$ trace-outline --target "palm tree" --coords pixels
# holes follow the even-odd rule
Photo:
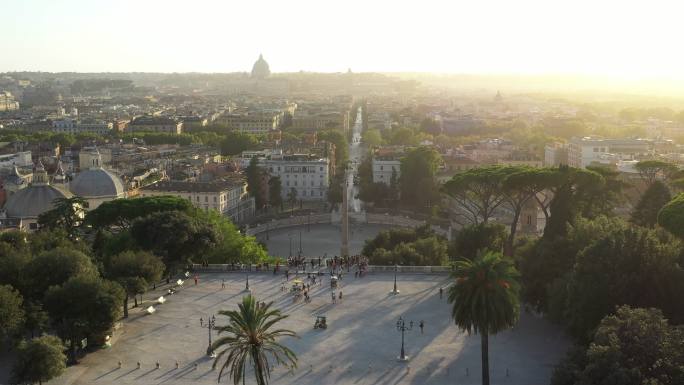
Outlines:
[[[214,342],[212,346],[213,351],[221,347],[225,347],[217,356],[212,367],[216,367],[225,355],[218,378],[219,383],[224,370],[228,369],[235,385],[245,381],[245,373],[249,362],[254,370],[257,385],[267,385],[272,365],[269,361],[269,355],[278,365],[282,364],[295,369],[297,358],[293,351],[277,342],[276,339],[285,336],[297,337],[295,332],[285,329],[271,329],[274,325],[289,316],[281,314],[279,309],[270,310],[272,302],[260,306],[254,297],[249,295],[244,297],[237,311],[220,311],[219,314],[229,317],[229,324],[218,328],[218,334],[226,332],[230,335],[221,338]]]
[[[490,334],[494,334],[511,327],[516,323],[519,317],[520,306],[519,301],[519,285],[517,281],[519,274],[510,260],[502,257],[500,253],[490,252],[479,256],[472,261],[466,259],[456,262],[453,277],[456,281],[448,288],[448,301],[453,305],[452,314],[455,323],[460,329],[469,333],[479,333],[481,337],[482,361],[482,385],[489,385],[488,338]]]

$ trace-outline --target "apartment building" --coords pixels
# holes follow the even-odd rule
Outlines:
[[[183,130],[183,122],[175,119],[165,117],[145,116],[134,118],[134,120],[128,125],[128,130],[134,132],[147,131],[176,134],[181,134]]]
[[[280,177],[281,183],[281,190],[283,199],[287,199],[288,195],[294,190],[298,200],[310,201],[327,199],[327,195],[330,181],[330,173],[329,168],[330,162],[328,158],[323,158],[308,154],[297,154],[293,155],[272,156],[268,159],[262,159],[259,164],[266,169],[271,176],[276,176]]]
[[[255,211],[254,198],[248,196],[246,180],[240,178],[227,178],[206,182],[166,181],[162,181],[143,187],[139,191],[140,197],[170,195],[179,197],[192,202],[195,207],[205,210],[214,210],[230,218],[235,223],[240,223],[252,217]]]

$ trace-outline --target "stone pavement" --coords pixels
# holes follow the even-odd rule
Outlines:
[[[282,368],[275,369],[271,378],[271,384],[346,384],[350,385],[413,384],[480,384],[480,355],[479,336],[469,336],[458,330],[450,320],[450,309],[445,299],[439,300],[438,291],[448,277],[441,275],[401,274],[398,280],[400,295],[387,294],[392,288],[393,274],[378,274],[356,279],[351,275],[345,275],[342,281],[343,302],[333,305],[330,299],[329,279],[325,277],[322,285],[312,289],[312,301],[293,303],[291,295],[280,291],[282,277],[262,273],[249,275],[250,286],[258,300],[271,301],[290,316],[281,325],[297,332],[300,338],[281,340],[296,352],[299,358],[297,369],[290,372]],[[207,329],[199,327],[199,317],[206,319],[221,309],[234,309],[244,294],[245,273],[208,274],[200,275],[199,285],[195,286],[191,280],[186,281],[186,287],[168,298],[168,302],[158,306],[156,314],[146,315],[140,308],[132,310],[112,348],[91,353],[52,384],[216,384],[218,371],[211,371],[211,361],[205,354],[207,346]],[[562,356],[569,343],[560,331],[546,322],[528,314],[523,314],[520,323],[514,329],[490,338],[490,363],[492,384],[542,385],[548,383],[553,366]],[[395,327],[399,316],[415,321],[413,330],[406,333],[406,354],[411,357],[408,363],[396,362],[402,337]],[[325,314],[328,318],[328,330],[313,330],[316,314]],[[422,319],[426,323],[423,334],[417,326]],[[221,289],[221,278],[226,278],[227,288]],[[225,322],[225,317],[217,316],[217,325]],[[117,361],[122,361],[122,368],[117,368]],[[135,368],[138,361],[142,364],[140,369]],[[161,368],[154,368],[158,360]]]
[[[266,244],[270,255],[288,257],[290,252],[290,238],[292,242],[292,255],[297,255],[299,251],[299,236],[301,230],[302,238],[302,254],[306,256],[321,256],[326,252],[330,257],[340,254],[341,231],[339,223],[325,225],[319,224],[308,227],[305,225],[269,231],[269,240],[266,240],[266,233],[259,234],[257,238]],[[360,254],[366,239],[373,239],[380,231],[389,229],[391,226],[351,222],[349,232],[349,250],[351,254]]]

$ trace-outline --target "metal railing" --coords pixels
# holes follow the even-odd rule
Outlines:
[[[435,274],[447,274],[453,271],[451,266],[398,266],[370,265],[365,268],[368,273],[394,273],[396,268],[397,273],[412,273]],[[250,272],[254,273],[259,272],[272,272],[275,265],[270,264],[268,270],[262,265],[258,268],[257,265],[223,264],[210,264],[206,265],[198,264],[192,264],[193,271],[208,272]],[[284,265],[280,265],[280,271],[283,272],[289,268]]]

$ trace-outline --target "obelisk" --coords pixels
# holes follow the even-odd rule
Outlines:
[[[345,170],[345,174],[344,176],[342,204],[340,209],[341,211],[341,253],[340,257],[349,256],[349,247],[348,243],[349,239],[348,216],[348,191],[347,170]]]

